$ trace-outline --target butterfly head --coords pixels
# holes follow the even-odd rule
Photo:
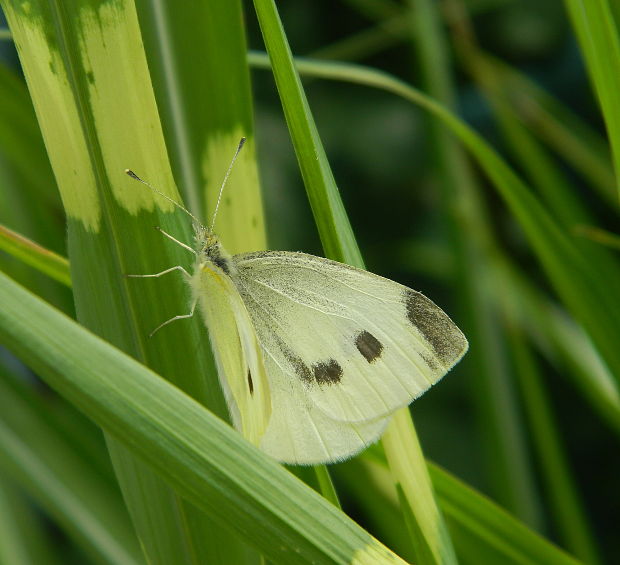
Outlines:
[[[227,275],[230,275],[233,269],[232,256],[224,249],[217,236],[209,230],[203,226],[195,226],[195,248],[197,252],[198,263],[204,266],[216,267]]]

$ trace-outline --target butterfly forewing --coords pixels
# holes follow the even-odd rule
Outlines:
[[[235,283],[246,304],[261,343],[270,352],[270,356],[289,378],[295,379],[308,399],[329,418],[337,421],[353,423],[377,420],[408,404],[443,376],[465,353],[468,341],[444,312],[422,295],[388,279],[329,260],[300,253],[263,252],[234,256],[237,272]],[[273,387],[273,377],[267,370]]]

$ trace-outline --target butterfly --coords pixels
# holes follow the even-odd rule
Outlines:
[[[464,355],[469,345],[463,333],[437,305],[420,293],[388,279],[342,263],[299,252],[266,251],[229,255],[213,232],[213,224],[207,229],[179,204],[172,201],[195,220],[195,247],[190,247],[162,231],[163,235],[195,254],[193,274],[178,266],[153,275],[127,275],[152,278],[177,270],[183,273],[193,293],[191,312],[162,323],[155,331],[172,321],[193,316],[197,306],[208,329],[220,381],[234,427],[252,443],[282,463],[305,465],[331,463],[351,457],[379,439],[395,411],[406,406],[444,376]],[[130,170],[125,172],[164,197]],[[223,187],[244,140],[242,139],[224,180]]]

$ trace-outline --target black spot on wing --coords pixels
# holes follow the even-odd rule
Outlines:
[[[253,395],[254,391],[253,381],[252,378],[250,369],[248,367],[247,377],[248,385],[250,394]]]
[[[308,384],[312,383],[314,379],[311,371],[301,358],[294,353],[281,339],[277,338],[278,345],[287,360],[291,365],[296,375],[304,382]]]
[[[343,372],[341,367],[336,360],[330,359],[313,364],[311,368],[280,338],[276,334],[272,334],[278,346],[295,373],[306,385],[325,384],[335,384],[340,382]]]
[[[444,312],[430,300],[420,293],[408,289],[404,292],[403,299],[405,305],[407,318],[411,324],[419,330],[430,345],[439,359],[446,368],[451,367],[462,355],[467,347],[467,341],[461,332]]]
[[[293,354],[286,357],[292,365],[295,372],[301,379],[303,381],[307,383],[312,382],[313,378],[312,373],[309,368],[304,362],[301,358]]]
[[[341,367],[335,359],[329,359],[328,360],[319,362],[312,365],[313,374],[316,381],[319,385],[326,384],[337,384],[341,380],[343,372]]]
[[[355,346],[368,363],[371,363],[375,361],[380,357],[383,350],[383,346],[379,340],[369,332],[364,330],[358,334],[355,339]]]

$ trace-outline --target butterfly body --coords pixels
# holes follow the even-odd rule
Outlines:
[[[219,374],[234,426],[250,441],[280,461],[297,464],[312,464],[337,461],[352,456],[380,437],[394,411],[410,403],[444,375],[466,353],[467,341],[448,316],[426,297],[395,282],[353,267],[304,253],[267,251],[232,256],[226,252],[216,236],[198,227],[196,239],[196,263],[189,284],[209,332]]]

